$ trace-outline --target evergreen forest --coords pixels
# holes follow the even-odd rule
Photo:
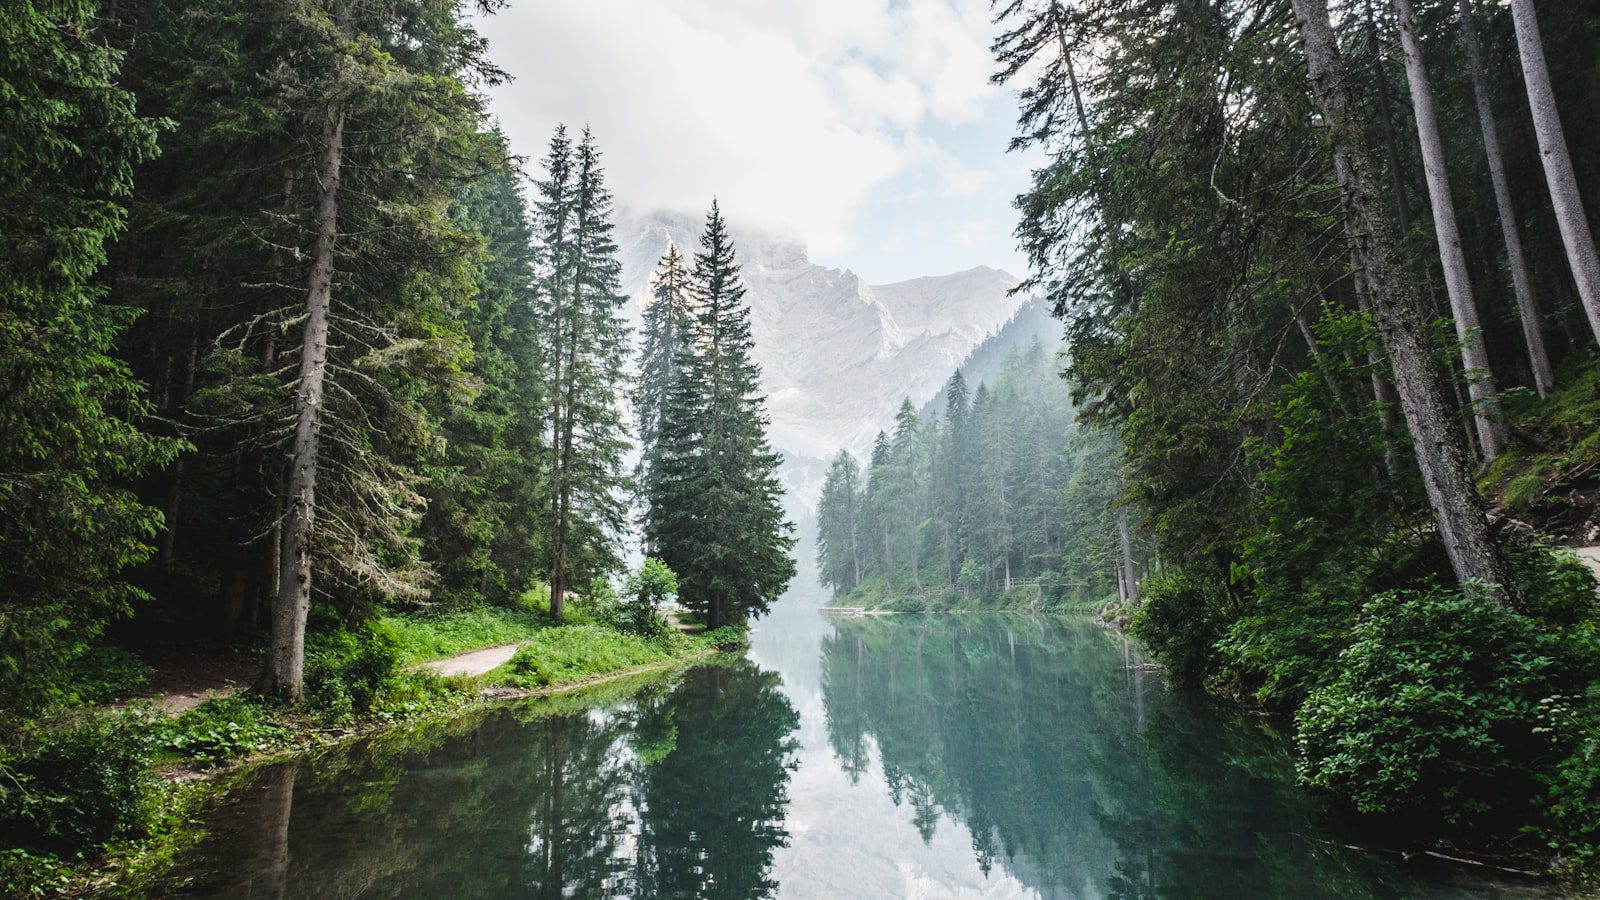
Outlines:
[[[906,22],[981,21],[979,88],[1005,100],[1011,236],[1026,264],[993,331],[933,276],[881,285],[747,226],[787,211],[745,208],[749,191],[706,192],[644,278],[636,206],[613,176],[615,111],[543,119],[536,153],[501,120],[512,79],[484,36],[510,15],[551,13],[505,0],[8,0],[0,5],[0,895],[147,895],[200,889],[202,834],[240,808],[272,826],[269,893],[320,871],[402,892],[509,873],[493,892],[760,897],[837,885],[794,861],[823,847],[906,833],[894,878],[942,840],[970,849],[985,892],[1017,884],[1142,897],[1230,892],[1228,867],[1188,867],[1247,847],[1254,894],[1365,896],[1419,854],[1584,894],[1600,877],[1600,0],[883,0],[881,42],[924,35]],[[921,78],[950,52],[936,43],[812,61],[807,44],[867,21],[822,5],[691,5],[694,28],[769,19],[791,43],[762,62],[825,69],[851,153],[831,157],[853,228],[871,231],[882,207],[924,201],[874,151],[960,173],[962,161],[926,136],[969,120],[920,95],[883,119],[857,119],[894,61]],[[774,122],[706,90],[660,116],[663,146],[685,122]],[[799,397],[773,378],[850,359],[861,395]],[[388,804],[429,800],[438,777],[481,792],[442,809],[475,844],[440,842],[432,819]],[[363,822],[371,842],[290,853],[343,816]],[[630,53],[665,39],[641,27],[667,0],[617,14]],[[848,798],[855,822],[790,821],[802,802]],[[907,234],[972,231],[952,220],[855,244],[904,248]],[[594,63],[561,83],[634,90]],[[488,823],[463,808],[498,798],[525,818]],[[981,173],[939,189],[964,199],[993,189]],[[1282,835],[1332,834],[1333,819],[1363,844]],[[829,441],[797,461],[793,436]]]

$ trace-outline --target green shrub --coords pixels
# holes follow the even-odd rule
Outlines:
[[[115,646],[100,645],[91,647],[65,665],[63,681],[70,691],[70,696],[64,698],[66,703],[91,705],[109,703],[129,697],[148,682],[152,669],[131,652]]]
[[[670,631],[669,623],[656,609],[675,597],[679,588],[676,575],[665,563],[653,557],[647,557],[638,570],[630,575],[624,587],[624,598],[617,606],[619,614],[615,624],[620,630],[646,637],[658,637]]]
[[[1184,571],[1151,575],[1140,587],[1140,606],[1132,617],[1131,631],[1165,666],[1175,684],[1187,687],[1198,686],[1215,667],[1216,644],[1224,629],[1225,592]]]
[[[476,694],[476,687],[471,676],[439,676],[430,671],[399,672],[386,683],[383,690],[373,702],[369,712],[379,721],[390,722],[400,721],[431,711],[454,706]]]
[[[1335,678],[1311,694],[1296,716],[1299,774],[1306,783],[1341,793],[1365,812],[1425,813],[1428,818],[1454,824],[1495,811],[1507,811],[1521,823],[1536,810],[1499,808],[1525,805],[1539,792],[1530,771],[1551,746],[1541,713],[1562,686],[1589,680],[1580,663],[1541,622],[1460,592],[1432,589],[1419,592],[1397,591],[1379,595],[1367,604],[1351,645],[1340,657]]]
[[[62,730],[30,733],[26,749],[0,760],[0,846],[70,855],[101,847],[113,841],[140,837],[148,832],[156,815],[158,785],[151,771],[154,738],[149,714],[137,712],[93,716]]]
[[[399,648],[394,639],[382,630],[363,626],[353,626],[310,634],[307,639],[305,676],[307,709],[320,719],[331,722],[344,722],[367,710],[396,670],[399,660]]]
[[[740,649],[745,645],[747,638],[747,633],[745,629],[730,625],[725,625],[716,629],[703,633],[702,638],[718,651],[730,651]]]
[[[1540,618],[1554,623],[1568,625],[1591,619],[1597,611],[1596,581],[1593,573],[1572,551],[1555,545],[1548,538],[1542,536],[1522,537],[1508,543],[1507,552],[1522,603],[1528,612]]]
[[[1600,866],[1600,683],[1591,683],[1586,692],[1579,696],[1550,698],[1540,707],[1543,721],[1558,745],[1567,750],[1543,777],[1546,790],[1545,810],[1548,816],[1546,835],[1550,848],[1566,856],[1574,868],[1593,874]]]
[[[286,741],[290,733],[288,729],[272,722],[270,713],[253,698],[243,694],[206,701],[161,727],[161,750],[206,765],[211,765],[272,747]]]

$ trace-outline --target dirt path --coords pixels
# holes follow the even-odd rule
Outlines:
[[[442,676],[477,676],[482,675],[508,662],[522,644],[512,643],[482,649],[422,664],[422,666]]]
[[[1583,562],[1595,573],[1596,577],[1600,579],[1600,545],[1574,548],[1574,551]]]

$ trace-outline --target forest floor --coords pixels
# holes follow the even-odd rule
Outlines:
[[[261,672],[261,663],[259,659],[244,654],[186,648],[144,651],[139,656],[152,668],[149,680],[134,696],[113,706],[119,709],[147,701],[168,716],[177,716],[200,705],[207,700],[227,697],[247,688]]]

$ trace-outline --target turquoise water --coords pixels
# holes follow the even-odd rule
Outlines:
[[[747,658],[697,668],[607,697],[528,702],[485,710],[446,727],[395,735],[262,771],[208,816],[210,836],[186,864],[189,895],[224,897],[1217,897],[1516,897],[1548,895],[1538,882],[1491,878],[1466,867],[1378,851],[1294,787],[1285,741],[1261,722],[1168,690],[1123,639],[1085,622],[978,616],[832,621],[818,614],[820,590],[793,590],[758,627]]]

